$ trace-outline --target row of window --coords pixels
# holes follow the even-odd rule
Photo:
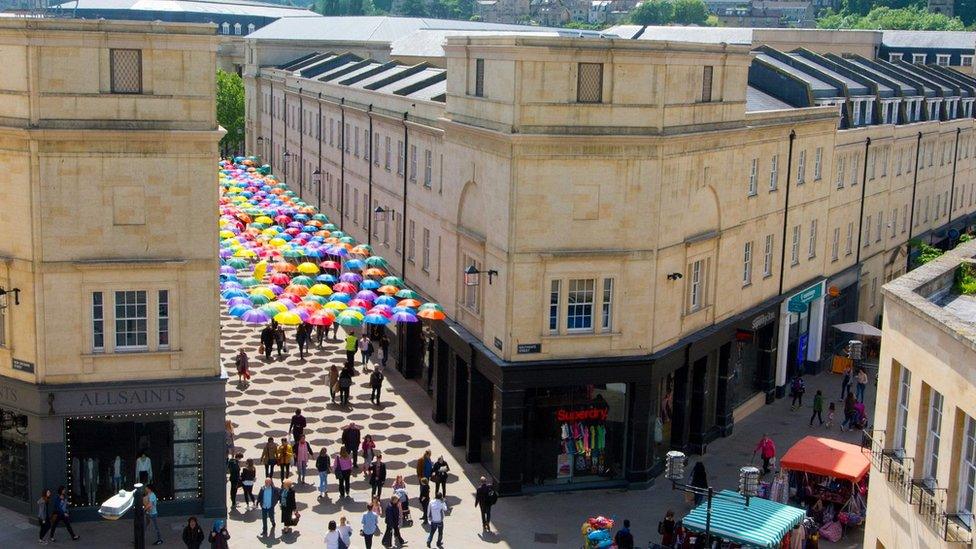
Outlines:
[[[758,195],[760,158],[752,158],[750,166],[750,171],[747,190],[748,196],[754,196]],[[774,154],[770,160],[769,166],[768,189],[771,192],[777,190],[778,186],[779,164],[779,154]],[[806,180],[807,158],[807,150],[802,150],[798,152],[797,177],[798,184],[803,184]],[[813,165],[813,177],[815,181],[820,180],[822,175],[823,147],[817,147],[814,152]]]
[[[231,35],[231,25],[227,22],[223,22],[220,26],[220,33],[226,35]],[[242,35],[242,25],[239,23],[235,23],[233,26],[233,35]],[[246,28],[247,28],[247,35],[252,33],[257,29],[253,23],[249,23]],[[210,24],[213,24],[212,20]]]
[[[950,66],[951,54],[935,54],[936,64],[940,66],[946,67]],[[927,57],[931,54],[921,53],[914,53],[910,55],[912,64],[927,64]],[[960,55],[960,66],[967,67],[972,67],[974,55]],[[893,62],[898,61],[905,60],[903,53],[889,53],[889,61]]]

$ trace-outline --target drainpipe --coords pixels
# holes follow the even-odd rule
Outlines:
[[[906,273],[911,270],[911,257],[910,257],[912,233],[914,224],[914,219],[917,185],[918,181],[921,153],[921,149],[920,145],[923,136],[922,132],[918,132],[916,146],[916,162],[913,177],[913,182],[910,209],[910,216],[908,226],[908,235],[906,243]]]
[[[860,265],[863,229],[865,202],[867,182],[867,176],[866,178],[868,163],[869,151],[871,143],[871,138],[867,136],[865,143],[864,163],[862,177],[862,188],[860,201],[857,246],[855,265]]]
[[[402,200],[402,233],[401,268],[401,277],[406,283],[406,271],[405,271],[407,252],[406,240],[407,236],[407,218],[406,214],[409,166],[409,160],[407,152],[409,149],[407,120],[408,122],[408,113],[404,111],[403,115],[404,145],[403,152],[404,164],[403,177]]]
[[[275,109],[274,93],[273,86],[273,80],[269,79],[271,103],[270,130],[270,136],[269,151],[272,151],[263,159],[267,164],[268,157],[273,156],[274,129]],[[262,154],[266,151],[261,150]]]
[[[287,84],[283,88],[283,135],[282,162],[284,173],[284,181],[288,183],[288,164],[284,159],[284,153],[287,152],[287,131],[288,127],[287,112]],[[275,153],[272,150],[272,155]]]
[[[782,231],[781,264],[778,295],[782,295],[784,290],[786,244],[788,228],[788,216],[790,189],[791,167],[792,162],[793,148],[796,136],[795,130],[791,130],[789,136],[789,143],[787,164],[784,215]]]
[[[954,205],[954,195],[956,175],[956,169],[958,161],[958,151],[961,128],[957,127],[956,132],[955,144],[952,163],[953,167],[952,171],[950,191],[949,208],[947,224],[950,224],[952,220],[952,216]]]
[[[344,108],[345,98],[341,97],[339,106],[340,110],[340,156],[340,179],[339,200],[339,229],[342,230],[345,215],[344,212],[344,196],[345,186],[344,182],[345,174],[346,141],[347,137],[345,134],[345,112]]]
[[[321,173],[322,161],[322,135],[323,131],[322,120],[322,93],[318,91],[318,118],[317,122],[318,134],[318,149],[317,170],[319,174],[317,185],[317,210],[321,212],[322,171]]]
[[[300,136],[299,151],[297,157],[299,165],[299,195],[300,199],[303,199],[304,176],[303,169],[304,165],[303,156],[304,151],[303,147],[304,125],[304,116],[302,90],[303,89],[299,88],[299,138]]]
[[[374,155],[377,152],[373,146],[374,135],[373,134],[372,104],[369,104],[367,109],[368,123],[368,131],[369,139],[367,144],[366,142],[367,150],[371,152],[368,156],[368,205],[366,209],[367,215],[367,243],[371,245],[371,241],[373,230],[373,221],[374,216],[373,209],[373,167],[375,160]]]

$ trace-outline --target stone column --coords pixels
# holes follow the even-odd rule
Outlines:
[[[651,383],[630,383],[628,398],[630,406],[630,440],[626,442],[630,450],[628,460],[625,464],[626,478],[629,482],[647,482],[650,478],[650,471],[653,466],[653,437],[652,406],[658,406],[656,398],[651,398],[654,393]]]

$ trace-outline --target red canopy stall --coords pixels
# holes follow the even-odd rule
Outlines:
[[[861,481],[867,474],[870,468],[870,461],[860,446],[832,439],[812,436],[807,436],[795,444],[781,459],[781,468],[786,470],[806,472],[856,483]]]

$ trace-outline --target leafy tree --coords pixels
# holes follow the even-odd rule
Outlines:
[[[884,6],[872,8],[865,16],[847,11],[835,12],[828,10],[826,14],[817,21],[818,28],[837,29],[881,29],[955,31],[966,30],[963,23],[958,17],[950,18],[943,14],[932,13],[917,6],[911,6],[903,8],[891,8]]]
[[[571,21],[562,26],[565,28],[569,29],[588,30],[600,30],[605,27],[598,24],[587,23],[575,21]]]
[[[244,87],[242,78],[235,73],[229,73],[222,70],[217,70],[217,92],[216,96],[217,108],[217,119],[219,124],[226,129],[227,133],[220,141],[220,145],[223,151],[238,151],[243,150],[245,113],[244,102]]]
[[[669,0],[648,0],[638,5],[631,13],[630,18],[631,22],[638,25],[661,25],[666,24],[672,21],[674,17],[674,6]]]
[[[401,6],[401,11],[402,15],[410,16],[423,17],[429,16],[428,15],[427,7],[424,0],[405,0]]]
[[[701,0],[673,0],[673,21],[680,24],[687,25],[705,25],[707,21],[709,13],[706,4]]]

